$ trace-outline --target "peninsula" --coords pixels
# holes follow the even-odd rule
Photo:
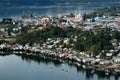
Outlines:
[[[12,52],[16,51],[18,55],[29,55],[45,57],[57,58],[64,62],[65,61],[74,61],[72,62],[76,64],[75,65],[79,66],[82,64],[88,65],[93,68],[97,68],[101,70],[103,70],[108,74],[113,71],[117,73],[120,73],[120,25],[120,7],[112,7],[114,8],[110,8],[98,9],[91,13],[87,14],[82,14],[80,13],[76,14],[72,13],[68,14],[59,14],[55,16],[39,16],[31,14],[24,15],[20,18],[3,18],[1,22],[0,23],[0,48],[1,54],[4,54],[4,52]]]

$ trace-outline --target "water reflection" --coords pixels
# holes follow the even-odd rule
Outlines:
[[[25,55],[18,54],[15,54],[17,56],[22,59],[23,62],[31,63],[34,62],[38,64],[44,65],[42,64],[44,64],[49,66],[49,65],[53,64],[54,65],[49,67],[51,68],[49,68],[51,72],[53,69],[53,68],[58,67],[58,68],[62,68],[60,69],[65,72],[70,73],[70,70],[72,73],[71,69],[77,69],[73,71],[75,72],[76,70],[78,78],[85,76],[85,79],[82,80],[120,80],[120,79],[119,75],[115,75],[109,74],[111,75],[106,75],[104,71],[100,71],[89,68],[86,68],[82,66],[79,66],[79,67],[73,64],[68,62],[64,62],[64,63],[59,60],[50,58],[43,57],[37,56],[27,55],[23,54]],[[14,54],[6,53],[2,53],[1,55],[0,53],[0,56],[4,57],[9,56]],[[68,65],[69,67],[69,68],[65,66]],[[74,76],[75,74],[72,75]],[[53,66],[54,66],[56,66],[54,67]],[[81,76],[78,76],[79,75]]]
[[[42,57],[38,56],[26,55],[18,55],[16,56],[20,56],[22,60],[30,63],[32,61],[36,62],[40,64],[41,63],[43,63],[47,65],[52,63],[55,64],[53,65],[57,67],[58,66],[62,65],[62,63],[58,60],[53,60],[49,58]]]

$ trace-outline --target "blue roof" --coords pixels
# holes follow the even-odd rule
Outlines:
[[[114,22],[116,20],[113,18],[107,18],[97,17],[95,18],[94,18],[96,22]]]

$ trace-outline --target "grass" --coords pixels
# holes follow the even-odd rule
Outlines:
[[[17,25],[9,24],[0,23],[0,28],[13,28],[17,27]]]
[[[0,39],[1,40],[5,40],[7,42],[11,43],[15,43],[16,39],[17,38],[6,38],[4,39]]]

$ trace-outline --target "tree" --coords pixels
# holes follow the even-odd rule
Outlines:
[[[89,52],[93,54],[95,56],[99,54],[100,50],[100,46],[101,44],[99,42],[98,44],[92,45],[90,48]]]
[[[12,23],[12,18],[3,18],[2,21],[2,23]]]
[[[11,36],[11,31],[9,27],[8,30],[8,36]]]
[[[120,40],[120,32],[116,30],[113,32],[113,39],[117,39]]]
[[[79,42],[78,42],[74,45],[74,49],[82,51],[84,51],[84,47],[83,44],[82,44]]]

